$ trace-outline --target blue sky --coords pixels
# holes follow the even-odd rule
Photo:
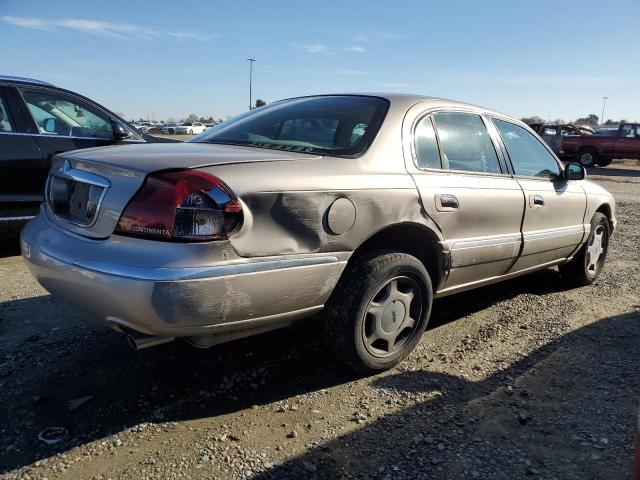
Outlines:
[[[147,2],[111,0],[107,2],[0,0],[0,73],[40,78],[81,93],[130,118],[155,114],[155,118],[183,117],[191,113],[225,118],[248,109],[248,56],[255,56],[254,95],[268,101],[305,94],[351,91],[410,92],[456,99],[484,105],[518,117],[527,115],[571,119],[593,113],[600,115],[603,95],[608,97],[605,118],[640,120],[640,7],[637,0],[599,1],[414,1],[237,1]]]

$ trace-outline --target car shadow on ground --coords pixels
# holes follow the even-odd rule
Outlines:
[[[20,249],[19,240],[16,238],[9,238],[5,239],[0,237],[0,258],[3,258],[13,256],[20,255]]]
[[[332,359],[323,346],[318,334],[317,319],[298,326],[222,345],[206,350],[198,350],[178,342],[138,352],[131,351],[123,337],[113,333],[75,308],[68,306],[51,296],[44,296],[0,303],[0,334],[4,343],[0,348],[0,401],[3,406],[0,412],[0,472],[23,466],[147,421],[177,421],[199,418],[209,418],[337,385],[354,380],[354,374]],[[437,301],[434,306],[432,328],[461,318],[485,307],[523,293],[546,294],[566,288],[552,269],[529,276]],[[474,386],[450,378],[452,395],[444,395],[448,410],[458,411],[476,393],[481,394],[499,383],[499,379],[489,380]],[[69,431],[68,440],[48,447],[36,439],[40,430],[52,426],[61,426]],[[87,396],[92,398],[80,408],[71,411],[67,402]],[[422,372],[418,385],[430,378],[428,372]],[[459,400],[458,390],[466,392]],[[532,361],[549,350],[535,355]],[[513,371],[524,368],[525,362]],[[407,436],[399,430],[397,435]]]
[[[588,177],[591,176],[622,177],[640,177],[640,169],[632,169],[622,168],[615,166],[611,166],[592,168],[588,169],[587,173]]]
[[[631,478],[632,450],[640,386],[637,370],[640,360],[640,316],[635,312],[604,319],[558,338],[503,370],[476,381],[425,370],[411,371],[382,376],[373,383],[382,398],[394,392],[422,396],[424,400],[384,416],[336,439],[332,440],[262,474],[259,478],[324,478],[437,479],[470,478],[510,479],[519,478],[596,479]]]

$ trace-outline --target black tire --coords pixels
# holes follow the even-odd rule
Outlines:
[[[431,280],[425,266],[416,258],[405,253],[381,250],[353,260],[348,266],[334,290],[325,310],[324,328],[326,341],[337,357],[359,373],[369,375],[393,368],[408,356],[418,343],[426,327],[430,315],[433,296]],[[379,332],[390,333],[384,329],[396,329],[389,335],[394,335],[393,344],[387,340],[379,339],[370,344],[370,339]],[[377,326],[368,339],[367,332],[372,322]],[[391,300],[392,292],[399,296],[405,300]],[[384,301],[380,300],[386,293],[387,288],[390,292]],[[372,317],[371,311],[374,307],[378,313]],[[384,354],[385,344],[389,352]]]
[[[611,164],[613,160],[614,159],[608,158],[599,158],[597,162],[596,162],[598,166],[603,167],[605,167]]]
[[[585,286],[594,283],[603,268],[608,251],[610,232],[610,227],[609,222],[606,216],[600,212],[596,212],[591,221],[591,230],[588,238],[586,242],[570,262],[559,266],[559,270],[562,277],[571,284],[578,286]],[[594,243],[597,232],[601,232],[603,237],[602,244],[603,251],[600,255],[594,268],[590,268],[591,260],[589,249]]]
[[[598,163],[599,159],[599,155],[597,151],[590,148],[586,148],[579,151],[577,158],[578,162],[582,164],[585,168],[589,168],[594,167]]]

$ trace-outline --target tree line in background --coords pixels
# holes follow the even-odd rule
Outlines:
[[[220,123],[224,120],[221,118],[216,119],[212,116],[206,117],[199,117],[195,114],[191,113],[186,117],[178,120],[170,116],[167,120],[160,120],[156,122],[161,124],[168,123],[190,123],[199,122],[205,124],[215,124]],[[263,106],[267,104],[263,99],[257,99],[254,108],[258,108]],[[147,119],[140,118],[138,121],[131,119],[131,123],[151,122]],[[120,113],[116,114],[122,117],[125,116]],[[228,115],[226,118],[227,119],[231,118]],[[156,123],[155,121],[152,122]]]
[[[541,117],[538,116],[524,117],[520,120],[528,125],[535,124],[565,124],[569,123],[581,125],[586,125],[594,127],[600,126],[599,120],[599,116],[590,113],[588,116],[579,118],[571,122],[567,122],[563,119],[558,119],[546,121]],[[609,119],[604,122],[603,126],[616,126],[622,123],[628,123],[626,119],[622,119],[618,121]]]

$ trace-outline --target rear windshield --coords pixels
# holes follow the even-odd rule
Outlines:
[[[335,156],[356,156],[365,152],[375,136],[382,122],[388,106],[388,101],[377,97],[359,96],[321,96],[287,100],[254,109],[215,126],[190,140],[196,142],[239,145]]]

